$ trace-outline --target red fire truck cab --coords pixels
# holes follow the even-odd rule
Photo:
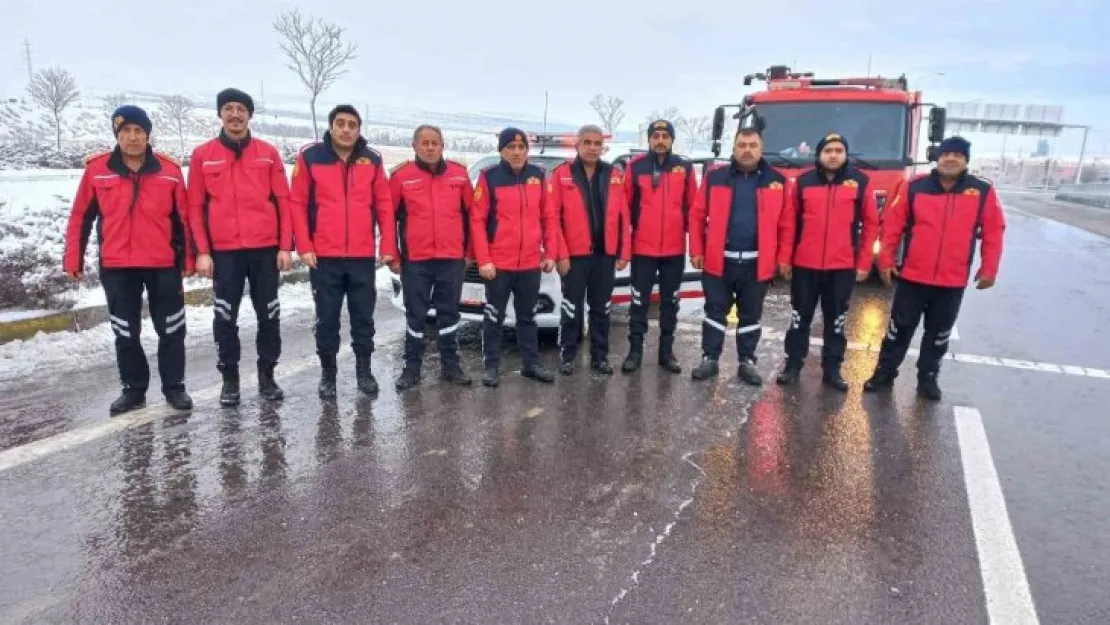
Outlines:
[[[918,165],[927,165],[938,157],[938,143],[944,139],[946,112],[944,108],[921,102],[921,91],[910,91],[904,75],[898,78],[815,78],[813,72],[795,73],[787,66],[772,66],[766,72],[746,75],[743,84],[748,87],[756,79],[766,82],[766,89],[747,94],[740,103],[717,106],[714,115],[712,133],[712,151],[719,157],[726,120],[726,109],[739,109],[731,118],[739,120],[736,128],[755,127],[762,131],[765,160],[789,178],[794,178],[816,162],[815,146],[821,138],[834,131],[848,139],[850,162],[871,177],[880,211],[898,183],[915,175]],[[916,162],[922,107],[930,107],[926,162]],[[879,245],[876,241],[873,253],[878,254]]]

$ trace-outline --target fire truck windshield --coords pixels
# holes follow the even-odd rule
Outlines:
[[[903,104],[882,102],[838,102],[811,101],[807,102],[787,102],[759,103],[754,106],[765,123],[763,134],[765,154],[782,156],[798,165],[811,163],[816,156],[814,151],[819,140],[832,131],[841,134],[848,139],[851,154],[882,167],[901,167],[906,154],[907,107]]]

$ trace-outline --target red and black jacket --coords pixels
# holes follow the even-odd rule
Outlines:
[[[93,226],[97,227],[100,267],[105,269],[126,268],[174,268],[190,273],[194,270],[195,253],[190,234],[184,176],[177,162],[148,148],[146,159],[138,172],[132,172],[124,163],[119,147],[112,151],[90,156],[86,161],[85,170],[78,189],[67,225],[63,266],[67,273],[83,272],[85,252]]]
[[[632,251],[631,230],[628,201],[625,196],[621,173],[611,165],[603,161],[597,163],[595,175],[600,192],[601,203],[604,208],[604,224],[594,224],[600,218],[590,207],[590,184],[583,165],[575,158],[555,167],[551,172],[548,182],[547,202],[559,216],[561,228],[561,244],[559,258],[566,259],[575,256],[589,256],[597,251],[626,261],[630,260]],[[605,250],[595,250],[593,233],[597,227],[603,228]]]
[[[627,165],[624,178],[625,188],[629,203],[633,238],[633,255],[659,257],[682,255],[686,253],[686,235],[688,228],[689,214],[696,200],[697,183],[692,161],[669,152],[665,155],[661,164],[654,152],[634,157]]]
[[[517,271],[537,269],[542,261],[559,259],[560,241],[559,219],[554,207],[546,202],[543,169],[527,163],[519,173],[514,172],[508,162],[502,160],[499,164],[486,168],[480,173],[475,187],[470,219],[474,256],[479,266],[491,263],[498,269]]]
[[[982,262],[976,277],[997,278],[1002,253],[1005,222],[1003,211],[993,186],[982,179],[965,172],[950,190],[945,190],[935,169],[899,185],[884,209],[879,264],[880,268],[888,269],[894,266],[894,254],[904,234],[906,238],[900,277],[910,282],[943,287],[967,287],[975,254],[976,239],[981,239]]]
[[[466,168],[457,162],[442,160],[433,166],[417,159],[403,163],[392,170],[390,177],[391,192],[401,255],[407,262],[437,259],[464,259],[468,253],[469,214],[473,191]]]
[[[845,270],[854,268],[860,271],[870,271],[873,255],[872,249],[879,232],[879,219],[877,205],[869,176],[846,164],[829,179],[825,170],[819,166],[799,174],[787,209],[794,227],[791,265],[814,270]]]
[[[324,258],[376,258],[375,228],[380,230],[381,256],[396,256],[396,233],[390,187],[380,154],[368,146],[366,140],[360,137],[348,159],[343,162],[333,148],[330,133],[326,131],[323,141],[306,146],[298,156],[293,172],[291,195],[296,248],[299,254],[312,253]]]
[[[734,177],[742,175],[732,161],[728,164],[717,165],[704,174],[690,218],[690,258],[704,256],[703,272],[719,277],[724,274],[726,246],[733,202]],[[792,217],[786,209],[793,191],[793,184],[761,158],[758,168],[758,180],[756,186],[757,277],[761,281],[773,279],[777,264],[783,264],[789,259],[792,240]]]
[[[289,187],[283,162],[277,149],[270,143],[249,136],[239,144],[221,132],[220,136],[204,143],[194,150],[190,159],[188,194],[193,239],[200,254],[210,254],[214,251],[224,251],[278,247],[284,251],[292,251],[292,223],[289,206]]]

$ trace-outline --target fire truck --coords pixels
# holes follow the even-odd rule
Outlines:
[[[737,129],[751,127],[759,129],[763,137],[765,159],[788,178],[796,178],[803,170],[813,166],[816,160],[815,146],[821,138],[834,131],[848,139],[850,163],[870,175],[880,211],[898,183],[914,176],[918,165],[927,165],[939,157],[939,144],[944,138],[946,109],[922,101],[921,91],[910,91],[905,75],[895,78],[816,78],[813,72],[793,72],[788,66],[772,66],[764,72],[746,75],[742,83],[749,87],[755,79],[766,82],[766,89],[745,95],[741,103],[720,105],[715,109],[712,127],[712,151],[715,157],[720,155],[727,109],[738,109],[731,117],[738,120]],[[916,162],[923,107],[929,107],[926,162]],[[878,255],[879,243],[875,242],[873,252]]]

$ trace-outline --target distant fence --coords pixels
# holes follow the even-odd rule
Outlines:
[[[1072,184],[1060,185],[1055,194],[1055,199],[1099,207],[1110,208],[1110,183],[1091,183],[1087,184]]]

